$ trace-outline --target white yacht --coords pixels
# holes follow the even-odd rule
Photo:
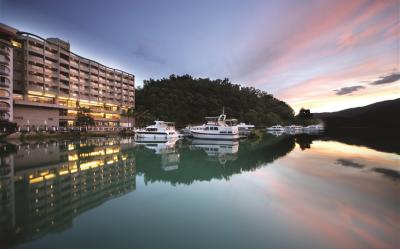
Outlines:
[[[237,126],[240,133],[248,133],[255,129],[255,126],[251,124],[241,123],[240,122]]]
[[[176,132],[174,123],[170,122],[159,121],[155,121],[155,124],[153,125],[148,126],[143,129],[139,129],[135,131],[135,139],[147,140],[145,139],[147,139],[151,141],[165,141],[171,139],[178,138],[179,134]]]
[[[275,125],[273,126],[269,127],[268,126],[267,131],[284,131],[284,127],[283,127],[280,125]]]
[[[207,122],[200,126],[194,126],[190,128],[190,132],[193,138],[202,139],[228,140],[235,140],[239,139],[239,130],[237,125],[231,126],[226,123],[226,116],[223,110],[223,113],[217,117],[206,117]]]

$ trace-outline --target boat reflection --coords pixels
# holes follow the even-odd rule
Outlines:
[[[285,134],[286,133],[282,130],[268,130],[267,133],[275,136],[280,136]]]
[[[227,161],[232,161],[237,159],[237,154],[239,150],[239,141],[221,140],[212,140],[196,139],[192,139],[191,142],[191,149],[200,149],[204,151],[208,156],[207,160],[219,162],[221,165],[225,165]]]
[[[170,139],[166,141],[151,141],[147,139],[136,138],[136,145],[143,146],[148,149],[154,151],[156,155],[160,155],[161,157],[161,168],[165,171],[171,171],[176,170],[180,167],[178,167],[179,159],[179,153],[178,153],[176,148],[175,147],[179,139],[178,138]]]
[[[98,206],[107,201],[135,190],[136,186],[135,178],[136,174],[135,158],[128,150],[133,147],[131,139],[124,140],[116,139],[97,138],[79,141],[58,141],[43,143],[33,143],[10,145],[5,145],[14,149],[6,148],[1,155],[0,198],[0,240],[3,246],[10,246],[41,237],[48,233],[62,231],[70,228],[75,217],[86,211]]]
[[[176,143],[174,147],[167,150],[155,149],[156,145],[148,146],[139,146],[135,147],[135,155],[138,173],[144,176],[145,184],[159,181],[168,182],[173,185],[180,184],[191,184],[196,181],[209,181],[213,179],[224,179],[228,180],[232,175],[241,173],[245,171],[250,171],[268,164],[290,152],[295,146],[294,138],[287,136],[276,137],[270,136],[254,141],[240,142],[224,141],[202,140],[194,139],[190,141],[181,143]],[[165,158],[169,156],[174,155],[176,165],[173,171],[165,171]],[[157,144],[157,147],[165,145]],[[154,153],[159,150],[161,153]]]

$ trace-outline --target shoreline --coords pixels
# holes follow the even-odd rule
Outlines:
[[[134,131],[89,131],[85,132],[73,131],[66,132],[17,132],[5,135],[6,134],[1,134],[0,140],[4,141],[27,140],[37,140],[53,138],[69,138],[92,137],[98,137],[121,136],[129,136],[134,135]]]

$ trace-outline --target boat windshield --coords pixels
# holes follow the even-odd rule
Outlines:
[[[157,131],[157,128],[146,128],[147,131]]]
[[[226,122],[226,124],[230,126],[234,126],[238,124],[238,120],[236,119],[227,119]]]

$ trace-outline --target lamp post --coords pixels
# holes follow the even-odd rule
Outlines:
[[[27,130],[29,133],[30,129],[30,125],[29,127],[30,122],[28,118],[27,123]]]

